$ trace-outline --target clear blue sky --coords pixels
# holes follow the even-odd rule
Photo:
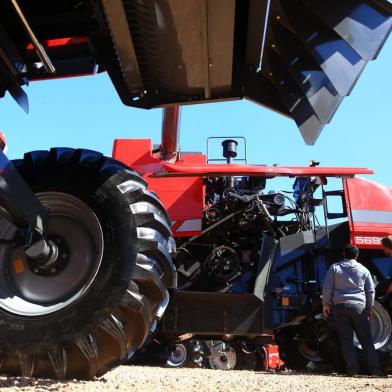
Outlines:
[[[182,109],[181,144],[184,151],[205,151],[207,136],[242,135],[248,139],[248,162],[287,165],[306,165],[309,159],[320,160],[322,165],[335,166],[357,166],[373,168],[376,173],[371,179],[392,186],[392,75],[392,38],[381,51],[378,59],[368,64],[350,96],[344,100],[330,124],[325,127],[315,146],[306,146],[294,122],[269,110],[246,101],[242,101],[188,106]],[[6,134],[9,145],[9,158],[19,158],[25,152],[36,149],[45,149],[55,146],[81,147],[98,150],[110,156],[113,138],[152,138],[155,144],[160,142],[161,109],[147,110],[129,108],[122,105],[107,75],[102,74],[95,76],[32,83],[27,89],[30,102],[30,112],[27,116],[9,96],[0,101],[1,118],[0,129]]]

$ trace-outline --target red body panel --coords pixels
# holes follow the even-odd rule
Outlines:
[[[366,179],[358,178],[344,179],[344,189],[347,206],[347,210],[349,218],[351,242],[361,248],[381,248],[381,238],[392,233],[392,188]]]
[[[204,208],[205,192],[202,177],[191,177],[178,179],[174,178],[160,178],[152,177],[152,174],[161,171],[166,162],[159,160],[159,153],[153,154],[153,148],[151,139],[118,139],[114,141],[113,157],[129,166],[148,180],[149,188],[158,194],[162,202],[167,209],[173,225],[172,229],[175,237],[187,236],[187,237],[199,234],[201,230],[201,220]],[[206,159],[205,155],[199,154],[183,154],[180,161],[188,165],[196,165],[205,164]]]
[[[89,43],[89,41],[88,37],[84,36],[80,36],[78,37],[70,37],[53,39],[49,40],[45,40],[43,43],[43,46],[48,49],[48,48],[59,47],[80,45]],[[27,51],[34,51],[34,47],[31,43],[27,45]]]
[[[158,194],[169,214],[172,221],[174,237],[187,237],[199,234],[202,228],[202,217],[205,206],[205,186],[203,182],[203,177],[234,176],[258,176],[271,178],[279,176],[294,177],[311,177],[315,176],[324,177],[343,177],[344,190],[350,226],[351,241],[362,248],[381,248],[380,238],[392,232],[392,188],[367,180],[353,177],[357,174],[373,174],[371,170],[364,168],[304,167],[264,166],[230,164],[207,164],[205,155],[197,153],[184,154],[174,163],[161,160],[159,152],[154,153],[151,139],[118,139],[114,141],[113,157],[131,167],[148,180],[149,188]]]
[[[314,176],[343,177],[351,177],[357,174],[373,174],[373,171],[366,168],[348,168],[326,167],[296,167],[274,166],[241,165],[237,164],[215,164],[193,165],[187,165],[186,162],[182,163],[174,163],[164,162],[162,166],[162,171],[155,173],[160,177],[178,177],[201,176],[254,176],[269,177],[286,176],[290,177],[305,176],[305,177]]]
[[[84,72],[79,68],[80,64],[77,61],[91,57],[91,47],[90,38],[87,36],[76,36],[74,37],[68,37],[45,40],[42,43],[50,58],[53,58],[56,65],[56,73],[52,75],[44,74],[40,74],[36,75],[32,74],[29,78],[30,81],[47,80],[94,75],[99,69],[91,62],[87,69],[83,67]],[[27,57],[31,60],[37,58],[34,47],[31,43],[26,46]],[[74,68],[72,68],[72,64],[74,64]],[[69,69],[65,73],[65,69]]]

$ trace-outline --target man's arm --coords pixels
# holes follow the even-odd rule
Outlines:
[[[374,304],[375,296],[375,289],[373,280],[369,271],[368,272],[366,278],[364,287],[366,298],[366,307],[370,312],[372,309]]]
[[[332,266],[331,266],[328,271],[325,278],[323,285],[322,293],[323,313],[327,316],[330,312],[330,308],[332,304],[332,300],[334,287],[334,270]]]

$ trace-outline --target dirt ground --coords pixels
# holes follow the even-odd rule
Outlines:
[[[225,371],[198,369],[168,369],[152,367],[132,366],[122,366],[117,368],[98,379],[91,381],[78,381],[60,382],[45,380],[4,377],[0,377],[0,388],[6,392],[17,391],[75,391],[94,392],[105,391],[150,392],[209,391],[218,392],[237,391],[241,392],[264,391],[272,392],[277,391],[291,392],[298,391],[339,392],[392,391],[392,378],[350,378],[337,375],[316,375],[292,373],[278,373],[239,371]]]

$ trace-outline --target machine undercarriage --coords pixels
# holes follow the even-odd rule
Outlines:
[[[249,176],[204,177],[205,204],[200,233],[191,237],[177,237],[177,248],[174,259],[178,277],[178,291],[175,295],[181,297],[185,291],[184,301],[174,300],[162,322],[162,328],[150,350],[139,361],[170,366],[203,366],[222,369],[249,368],[268,368],[269,357],[265,349],[278,343],[281,357],[287,367],[302,370],[320,371],[344,369],[338,343],[322,313],[321,298],[322,282],[328,266],[341,258],[341,250],[350,240],[350,230],[347,215],[347,201],[344,197],[343,184],[351,179],[344,180],[339,189],[328,190],[328,179],[336,186],[341,181],[323,176],[297,177],[286,189],[277,191],[268,188],[272,178]],[[374,343],[386,369],[391,365],[390,351],[392,330],[390,301],[382,287],[387,278],[381,262],[387,263],[381,251],[362,249],[361,260],[372,272],[379,288],[372,323]],[[207,321],[216,312],[224,312],[218,301],[211,305],[214,299],[205,293],[225,293],[226,299],[235,307],[245,307],[245,296],[253,296],[261,301],[265,308],[256,316],[267,319],[266,314],[270,312],[271,318],[256,331],[249,327],[246,331],[229,322],[221,324],[221,330]],[[235,158],[234,140],[223,141],[224,157],[228,157],[227,145]],[[253,308],[237,322],[252,317]],[[340,214],[328,211],[328,201],[332,210],[341,210]],[[184,313],[173,321],[173,314]],[[193,311],[196,306],[208,310]],[[274,367],[281,367],[279,360]]]

